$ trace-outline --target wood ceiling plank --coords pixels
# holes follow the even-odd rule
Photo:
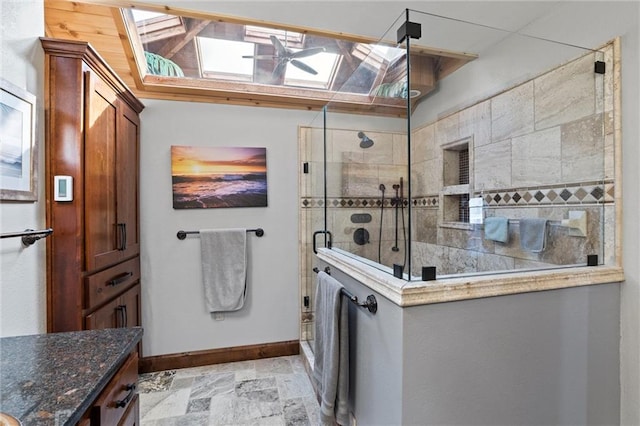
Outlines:
[[[151,91],[138,92],[134,91],[135,94],[142,99],[156,99],[195,102],[211,103],[244,106],[255,106],[285,109],[293,109],[317,111],[321,110],[325,104],[307,103],[303,103],[295,105],[287,105],[277,100],[273,101],[252,98],[230,97],[220,97],[213,95],[189,94],[163,93],[149,92]],[[406,118],[406,109],[402,109],[394,107],[363,105],[360,106],[331,104],[330,112],[347,112],[353,114],[361,114],[403,118]]]
[[[117,36],[108,36],[99,34],[73,31],[54,31],[56,37],[68,40],[85,41],[90,43],[94,47],[100,46],[102,50],[112,52],[123,52],[119,37]]]
[[[81,3],[81,2],[65,0],[45,0],[45,11],[52,9],[63,11],[71,12],[84,15],[111,17],[110,7],[100,5]]]
[[[127,61],[122,59],[119,55],[113,55],[104,55],[103,57],[109,66],[115,70],[123,70],[130,73],[129,65]],[[120,73],[117,74],[120,75]]]
[[[94,34],[114,37],[118,38],[118,32],[112,17],[97,17],[89,19],[80,19],[77,14],[55,10],[50,10],[44,13],[47,24],[52,30],[66,32],[72,35],[76,33]]]
[[[372,98],[367,95],[348,93],[332,93],[321,90],[304,88],[283,87],[264,85],[257,86],[251,83],[229,82],[214,80],[206,80],[188,79],[177,77],[170,77],[151,75],[147,75],[144,80],[145,90],[189,94],[208,93],[214,96],[223,96],[237,98],[249,97],[253,99],[268,100],[278,100],[285,104],[297,105],[302,104],[324,104],[328,102],[346,104],[351,104],[355,107],[371,104]],[[406,100],[398,98],[378,98],[379,105],[403,108],[406,104]]]

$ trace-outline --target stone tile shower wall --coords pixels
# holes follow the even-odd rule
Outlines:
[[[417,130],[412,134],[412,180],[416,202],[412,254],[413,274],[419,274],[421,266],[436,266],[439,275],[546,267],[556,265],[584,264],[588,254],[603,255],[602,245],[604,240],[604,262],[613,263],[614,214],[613,121],[613,48],[609,46],[600,54],[589,54],[486,100],[452,114]],[[485,216],[501,216],[516,220],[526,217],[546,218],[552,221],[548,229],[546,249],[539,254],[521,250],[518,224],[509,224],[509,243],[486,241],[482,225],[443,224],[443,146],[468,139],[472,174],[470,181],[472,196],[483,198]],[[570,229],[556,224],[574,210],[587,211],[587,238],[574,236]],[[603,76],[594,77],[595,60],[604,60],[608,72]],[[440,201],[435,205],[423,205],[418,200],[436,198]]]

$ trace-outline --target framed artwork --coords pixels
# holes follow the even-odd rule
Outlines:
[[[266,148],[228,147],[207,147],[171,146],[171,155],[172,185],[173,193],[173,209],[180,209],[244,207],[267,207],[267,179]]]
[[[15,201],[37,201],[37,159],[35,135],[36,103],[36,97],[32,94],[3,79],[0,79],[0,199]]]

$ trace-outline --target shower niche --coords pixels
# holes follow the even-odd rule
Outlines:
[[[474,171],[473,166],[473,138],[469,137],[462,140],[449,143],[442,146],[442,156],[443,186],[440,192],[440,222],[443,226],[458,227],[469,230],[469,199],[474,195],[473,182]]]

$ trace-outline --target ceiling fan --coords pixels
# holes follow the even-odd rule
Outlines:
[[[286,65],[290,63],[301,70],[313,75],[317,75],[317,71],[308,65],[298,60],[300,58],[308,57],[325,51],[325,47],[316,47],[299,50],[298,52],[284,46],[280,40],[275,36],[271,34],[270,39],[275,49],[275,55],[269,55],[242,56],[243,58],[264,59],[277,59],[278,63],[273,72],[272,77],[276,80],[280,79],[286,70]]]

